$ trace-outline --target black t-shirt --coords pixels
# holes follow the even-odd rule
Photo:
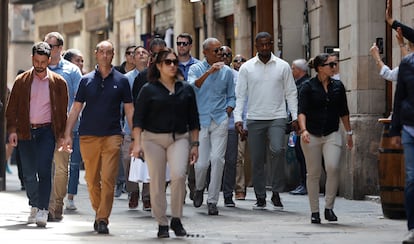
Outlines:
[[[133,99],[135,102],[141,89],[148,81],[148,69],[146,68],[135,77],[132,89],[132,93]]]

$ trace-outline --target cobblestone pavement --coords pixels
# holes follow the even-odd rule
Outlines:
[[[12,165],[13,175],[7,175],[7,190],[0,193],[0,238],[2,244],[15,243],[151,243],[259,243],[356,243],[400,243],[406,232],[406,221],[387,219],[383,217],[381,207],[377,200],[353,201],[338,197],[334,209],[339,221],[330,223],[322,219],[322,225],[310,224],[310,216],[307,196],[293,196],[286,193],[281,194],[282,201],[285,207],[283,211],[274,211],[270,201],[270,191],[267,200],[267,210],[251,210],[255,201],[253,189],[249,187],[246,201],[236,201],[236,208],[224,207],[222,194],[218,206],[220,212],[218,216],[208,216],[206,203],[199,208],[194,208],[191,201],[187,198],[184,208],[183,224],[188,233],[187,237],[177,239],[171,230],[170,238],[161,240],[156,238],[158,227],[150,212],[142,211],[142,201],[136,210],[128,210],[127,193],[115,199],[109,225],[110,235],[99,235],[93,232],[93,225],[94,213],[90,205],[85,182],[83,176],[85,171],[81,171],[81,176],[78,195],[74,199],[79,210],[73,211],[65,211],[64,219],[60,222],[48,222],[46,228],[39,228],[34,224],[25,224],[29,213],[28,201],[24,191],[20,191],[20,186],[17,176],[17,168]],[[324,202],[321,195],[321,212],[323,217]]]

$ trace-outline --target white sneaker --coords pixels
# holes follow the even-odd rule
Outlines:
[[[76,210],[77,208],[74,203],[74,200],[67,199],[66,204],[66,209],[69,210]]]
[[[28,221],[27,221],[29,224],[36,223],[36,217],[38,210],[38,208],[36,207],[31,207],[30,216],[29,214]]]
[[[38,227],[45,227],[47,222],[48,216],[49,211],[47,210],[40,210],[37,212],[36,219],[36,223]]]
[[[414,243],[414,229],[413,229],[409,230],[409,231],[407,235],[407,237],[403,242],[403,244],[410,244]]]

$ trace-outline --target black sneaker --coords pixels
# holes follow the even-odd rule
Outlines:
[[[100,234],[109,234],[109,230],[107,226],[107,223],[103,221],[99,221],[97,231]]]
[[[277,210],[283,210],[283,203],[282,205],[281,200],[278,192],[273,192],[273,194],[271,200],[274,206],[274,209]]]
[[[299,185],[297,188],[289,192],[292,195],[305,195],[307,194],[307,190],[305,186],[303,185]]]
[[[266,205],[266,201],[265,198],[258,198],[255,205],[253,207],[254,210],[261,210],[265,209]]]
[[[193,199],[193,203],[194,207],[198,208],[199,207],[202,205],[203,201],[203,195],[204,191],[202,190],[196,190],[194,193]]]
[[[176,236],[186,236],[187,234],[187,233],[183,227],[181,222],[179,218],[172,218],[171,220],[170,227],[174,232]]]
[[[235,204],[233,200],[232,201],[232,197],[228,197],[224,199],[224,206],[227,207],[235,207]]]
[[[219,211],[218,212],[217,205],[214,203],[208,203],[208,215],[218,215]]]
[[[157,235],[158,238],[167,238],[171,237],[169,235],[169,226],[167,225],[168,226],[163,226],[159,225],[159,229]]]

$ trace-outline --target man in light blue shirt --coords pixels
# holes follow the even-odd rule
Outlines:
[[[235,89],[233,79],[233,71],[220,60],[222,55],[221,44],[216,38],[208,38],[203,43],[203,52],[205,59],[201,62],[192,65],[189,70],[188,79],[189,83],[193,86],[196,95],[200,121],[201,128],[200,132],[199,153],[199,158],[195,166],[196,186],[196,190],[194,194],[194,206],[198,207],[202,206],[204,187],[208,169],[211,162],[211,168],[210,183],[208,189],[208,197],[207,202],[209,215],[218,215],[217,204],[222,180],[224,164],[224,157],[226,149],[227,141],[228,119],[235,106]]]
[[[58,221],[62,219],[63,209],[63,200],[67,193],[68,181],[68,173],[69,155],[70,157],[70,165],[77,165],[78,168],[81,161],[82,161],[79,146],[79,138],[78,134],[79,120],[74,127],[73,132],[73,152],[70,154],[67,152],[57,150],[57,146],[54,155],[54,168],[53,187],[50,199],[49,208],[49,219]],[[44,41],[50,45],[51,49],[51,61],[49,65],[49,69],[61,75],[65,80],[67,84],[69,101],[68,102],[68,111],[69,111],[73,103],[80,81],[82,75],[80,69],[74,64],[62,58],[62,53],[64,41],[63,36],[57,32],[51,32],[45,35]],[[73,201],[66,206],[71,206],[72,210],[74,207]]]

